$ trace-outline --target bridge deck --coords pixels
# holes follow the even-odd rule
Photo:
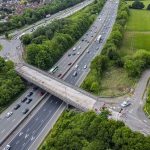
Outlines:
[[[62,81],[60,82],[57,78],[57,81],[53,76],[52,79],[49,75],[47,76],[45,72],[44,75],[41,71],[39,72],[36,68],[36,70],[28,66],[24,65],[17,69],[17,71],[22,77],[35,84],[49,92],[60,98],[68,103],[85,111],[94,109],[94,105],[96,104],[96,100],[92,97],[88,95],[85,94],[86,92],[85,93],[72,87],[70,84],[70,86]]]

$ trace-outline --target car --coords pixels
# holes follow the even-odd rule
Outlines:
[[[77,72],[76,70],[73,74],[74,77],[77,76]]]
[[[24,114],[26,114],[29,110],[30,109],[26,108],[21,112]]]
[[[98,47],[95,49],[98,50],[100,48]]]
[[[84,41],[84,37],[83,39],[80,41]]]
[[[5,146],[7,147],[4,148],[4,150],[10,150],[11,148],[11,146],[9,144]]]
[[[87,65],[84,65],[84,69],[88,68],[87,67]]]
[[[70,63],[72,62],[68,63],[69,67],[72,63]]]
[[[27,104],[28,104],[33,100],[31,98],[27,100],[26,103]]]
[[[16,104],[14,108],[14,110],[17,110],[21,105],[20,104]]]
[[[39,88],[36,86],[34,88],[33,86],[33,91],[35,91]]]
[[[68,56],[71,56],[71,54],[68,54]]]
[[[124,101],[121,103],[121,107],[126,107],[132,104],[131,103],[128,99],[127,101]]]
[[[56,77],[60,77],[62,74],[61,73]]]
[[[79,46],[78,49],[81,49],[81,46]]]
[[[81,54],[79,53],[81,52],[77,52],[77,55]]]
[[[75,53],[72,54],[73,56],[77,54]]]
[[[27,97],[26,97],[20,101],[22,102],[23,104],[27,99]]]
[[[45,94],[45,91],[41,91],[40,94],[41,96]]]
[[[93,35],[90,36],[93,37]]]
[[[87,49],[87,53],[90,53],[89,49],[88,51]]]
[[[33,94],[33,92],[30,92],[28,95],[28,97],[32,96]]]
[[[75,69],[77,69],[79,65],[77,64],[76,63]]]
[[[89,43],[89,41],[86,42]]]
[[[6,118],[9,118],[13,113],[14,112],[9,112],[6,114]]]
[[[76,49],[76,47],[74,47],[73,50],[74,52]]]

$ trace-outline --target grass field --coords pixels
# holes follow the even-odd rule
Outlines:
[[[145,49],[150,51],[150,11],[146,10],[137,10],[131,9],[130,11],[130,15],[129,20],[126,26],[126,31],[125,31],[123,40],[121,48],[117,51],[119,51],[121,56],[132,55],[139,49]],[[102,89],[101,90],[100,95],[105,96],[111,96],[120,95],[124,93],[126,93],[127,90],[133,87],[136,81],[135,79],[130,79],[127,75],[125,71],[126,70],[115,68],[109,68],[106,74],[103,76],[101,85]],[[150,3],[150,1],[144,1],[144,3]]]
[[[102,90],[100,91],[100,95],[103,96],[112,96],[121,95],[127,93],[134,84],[136,80],[131,80],[128,76],[124,69],[120,68],[112,67],[106,72],[105,73],[101,82],[101,86]]]

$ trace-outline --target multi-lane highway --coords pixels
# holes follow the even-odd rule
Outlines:
[[[36,143],[37,139],[41,136],[42,136],[43,129],[46,125],[47,123],[59,109],[62,104],[62,102],[55,102],[56,97],[50,97],[48,101],[50,101],[45,103],[34,117],[26,124],[10,142],[8,142],[12,147],[11,149],[19,150],[22,149],[27,149],[30,147],[32,150],[32,144]],[[114,1],[107,1],[105,6],[95,22],[96,23],[97,23],[95,27],[94,26],[95,32],[92,25],[91,29],[87,32],[91,33],[93,29],[93,33],[93,36],[89,35],[89,44],[87,41],[87,45],[92,44],[87,49],[83,49],[84,53],[80,57],[76,63],[82,64],[82,62],[87,64],[88,68],[90,62],[97,53],[100,52],[109,34],[115,20],[118,4],[118,0]],[[82,70],[78,70],[78,74],[77,75],[74,79],[73,83],[71,83],[72,81],[72,72],[68,75],[62,78],[66,81],[66,82],[73,84],[75,84],[84,73],[86,73],[86,68],[83,72],[83,68],[80,69]],[[93,41],[98,37],[94,34],[98,34],[97,35],[101,34],[102,36],[102,41],[103,42],[99,43]],[[39,115],[42,113],[40,112],[47,114],[47,121],[42,121],[43,119],[43,115]],[[38,124],[39,128],[35,129],[36,128],[33,128],[32,124]],[[66,56],[63,56],[63,58],[67,57],[71,57],[66,52]],[[74,65],[72,68],[76,67],[73,61],[77,61],[73,59],[72,58],[72,62]],[[91,52],[92,57],[87,57],[88,53],[89,55]],[[59,70],[61,67],[61,62],[59,65]],[[69,77],[68,81],[67,79],[70,75],[71,79]],[[22,144],[21,148],[18,146]],[[88,35],[85,34],[83,37]],[[102,18],[107,18],[105,19],[100,19]],[[68,62],[65,63],[68,65]],[[54,111],[51,110],[54,108]],[[97,50],[97,46],[99,47]],[[56,75],[54,74],[56,76],[57,76],[57,72]],[[72,50],[73,49],[69,50],[72,51]],[[81,45],[76,45],[79,46]]]
[[[26,108],[30,109],[29,110],[29,112],[40,102],[42,97],[41,94],[41,89],[37,90],[38,91],[33,91],[33,87],[32,87],[20,97],[19,96],[18,100],[14,103],[0,115],[0,143],[11,133],[26,116],[27,115],[23,115],[22,111]],[[31,33],[31,30],[34,26],[34,30],[35,29],[40,26],[45,25],[49,23],[54,19],[62,18],[70,15],[81,9],[91,3],[94,0],[88,0],[83,2],[65,10],[57,13],[53,15],[49,18],[48,19],[44,19],[41,21],[24,29],[17,31],[13,33],[14,36],[12,40],[8,41],[4,39],[0,39],[0,43],[3,45],[3,49],[4,50],[0,51],[0,55],[6,59],[10,59],[14,61],[16,63],[18,63],[23,60],[19,58],[21,57],[23,51],[22,47],[21,42],[19,39],[20,35],[23,33]],[[32,102],[30,104],[22,103],[21,104],[21,100],[25,98],[30,92],[33,92],[33,95],[27,99],[32,98]],[[8,119],[5,117],[8,112],[13,112],[13,115],[9,118]],[[20,104],[21,106],[18,110],[14,110],[14,108],[16,104]],[[5,130],[4,128],[5,125]]]

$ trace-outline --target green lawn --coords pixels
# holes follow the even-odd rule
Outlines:
[[[150,11],[146,10],[135,10],[131,9],[130,14],[129,20],[126,27],[128,31],[150,31]]]

